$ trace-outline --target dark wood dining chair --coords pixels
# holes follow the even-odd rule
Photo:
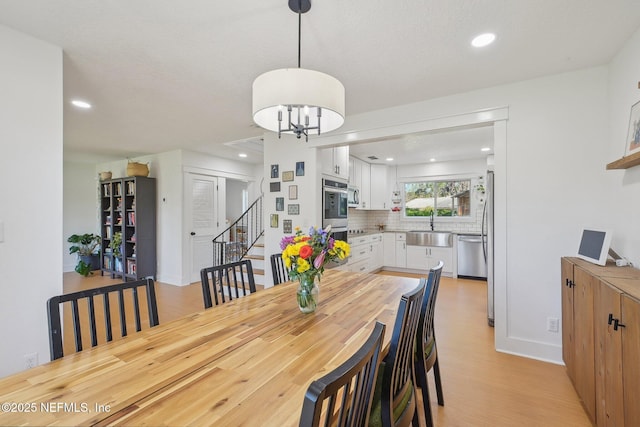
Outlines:
[[[304,427],[330,426],[351,427],[367,426],[368,422],[379,363],[379,357],[385,329],[385,325],[377,321],[374,328],[367,340],[357,352],[341,365],[326,375],[317,380],[313,381],[307,390],[304,401],[299,426]]]
[[[441,274],[444,264],[441,260],[438,265],[429,270],[428,278],[421,279],[421,283],[425,284],[425,292],[421,307],[416,339],[415,366],[416,383],[421,390],[426,423],[428,427],[433,427],[433,420],[430,402],[427,377],[427,373],[432,369],[434,374],[438,404],[444,407],[444,402],[440,372],[437,354],[437,349],[434,325],[434,318],[435,306]]]
[[[250,294],[256,292],[255,281],[251,262],[249,259],[202,269],[200,273],[204,304],[204,308],[211,308],[214,304],[218,305],[239,297],[245,296]]]
[[[415,340],[420,313],[421,303],[425,290],[423,281],[418,287],[401,297],[388,352],[380,368],[369,422],[369,426],[398,427],[405,427],[411,425],[417,426],[419,422],[418,418],[414,380],[413,359]]]
[[[127,336],[133,326],[137,332],[142,330],[143,324],[152,327],[159,324],[157,305],[154,282],[151,278],[142,280],[105,286],[52,297],[47,302],[49,330],[50,351],[51,359],[55,360],[64,356],[63,331],[60,306],[65,309],[70,307],[76,353],[83,350],[83,330],[89,333],[91,347],[96,347],[102,340],[102,332],[104,332],[104,342],[113,341],[114,330],[119,325],[121,338]],[[140,305],[141,293],[146,295],[146,310],[141,310],[144,306]],[[87,318],[82,314],[85,304],[87,311]]]
[[[282,258],[281,253],[273,254],[270,257],[271,266],[272,270],[273,284],[276,285],[280,284],[284,282],[290,281],[289,275],[287,269],[285,268],[284,261]]]

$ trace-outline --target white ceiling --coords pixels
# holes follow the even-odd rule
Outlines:
[[[0,0],[0,23],[64,48],[64,153],[111,155],[125,157],[184,148],[237,159],[237,150],[222,143],[254,139],[262,134],[251,119],[251,85],[256,76],[272,69],[297,66],[297,16],[288,9],[287,0],[220,1],[204,0]],[[640,25],[640,3],[636,0],[458,0],[454,1],[428,0],[313,0],[311,11],[302,18],[302,66],[331,74],[345,84],[347,116],[378,109],[607,63]],[[491,30],[497,34],[496,43],[482,50],[471,49],[469,42],[475,34]],[[88,111],[78,111],[67,103],[75,97],[90,101],[95,107]],[[257,162],[258,153],[251,152],[247,161]]]
[[[443,162],[479,158],[485,158],[493,153],[493,126],[484,126],[443,132],[429,132],[410,134],[391,139],[350,145],[350,154],[369,163],[397,165],[428,163],[432,161]],[[483,148],[489,148],[489,151],[482,151]],[[372,156],[378,158],[373,160]]]

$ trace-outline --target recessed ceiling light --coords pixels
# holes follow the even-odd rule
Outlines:
[[[471,42],[472,46],[477,47],[484,47],[494,42],[496,37],[495,34],[491,33],[485,33],[477,36]]]
[[[390,161],[389,162],[394,160],[394,158],[393,157],[390,157],[386,158],[386,161]]]
[[[245,153],[239,153],[238,156],[242,158],[246,158],[249,156]]]
[[[90,103],[80,100],[72,100],[71,103],[75,106],[79,108],[88,109],[92,107]]]
[[[434,158],[430,158],[430,162],[434,162],[437,160]]]
[[[480,151],[485,152],[489,151],[492,149],[489,147],[484,147],[480,149],[482,150]]]

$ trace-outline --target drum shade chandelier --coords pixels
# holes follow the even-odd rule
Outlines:
[[[311,0],[289,0],[289,8],[298,15],[298,68],[291,68],[279,69],[267,72],[257,77],[253,83],[253,118],[255,123],[265,129],[278,133],[280,139],[282,132],[295,134],[299,140],[303,134],[308,142],[309,131],[317,131],[317,135],[337,129],[344,123],[345,105],[345,89],[340,81],[330,75],[300,67],[301,47],[301,15],[311,9]]]

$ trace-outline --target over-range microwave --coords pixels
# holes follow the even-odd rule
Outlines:
[[[348,187],[348,197],[347,199],[348,203],[348,207],[360,207],[359,194],[359,189],[356,187],[350,187],[352,186]]]

